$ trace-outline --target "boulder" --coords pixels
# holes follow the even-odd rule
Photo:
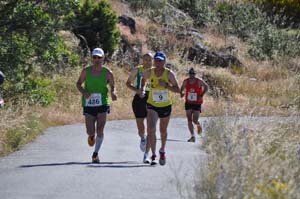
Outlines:
[[[136,23],[134,19],[126,15],[123,15],[118,17],[119,21],[119,23],[123,23],[122,24],[129,27],[131,32],[131,34],[135,34],[136,32]]]
[[[225,68],[231,66],[231,65],[242,66],[242,64],[235,56],[228,52],[216,52],[212,51],[207,47],[202,44],[203,43],[198,42],[198,43],[191,47],[187,50],[185,48],[185,52],[187,52],[187,59],[196,63],[202,63],[209,66],[214,66],[221,67]]]

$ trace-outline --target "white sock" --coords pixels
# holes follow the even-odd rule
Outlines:
[[[96,139],[95,149],[94,152],[98,153],[99,149],[100,150],[104,137],[105,136],[100,136],[102,137],[97,136]]]

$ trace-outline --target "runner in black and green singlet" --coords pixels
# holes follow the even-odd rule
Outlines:
[[[142,85],[143,74],[145,70],[150,69],[152,65],[152,56],[149,52],[143,56],[143,63],[135,68],[134,67],[130,73],[130,74],[126,83],[127,87],[134,91],[135,95],[132,102],[132,107],[136,120],[138,131],[138,135],[139,135],[141,139],[140,144],[140,148],[142,152],[145,152],[144,157],[144,163],[147,159],[147,155],[150,147],[149,146],[147,150],[146,143],[146,139],[144,121],[147,116],[146,103],[148,97],[149,91],[149,87],[147,83],[145,88],[144,90],[144,85]]]

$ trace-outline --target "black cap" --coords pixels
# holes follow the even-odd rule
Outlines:
[[[193,69],[195,68],[190,68],[188,72],[188,74],[196,74],[195,70]]]

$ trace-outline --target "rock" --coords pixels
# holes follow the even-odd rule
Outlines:
[[[191,47],[187,50],[184,51],[188,53],[187,55],[187,59],[191,61],[193,61],[197,63],[202,63],[209,66],[216,66],[225,68],[231,66],[231,65],[242,66],[242,63],[234,56],[229,53],[223,52],[218,52],[210,51],[208,47],[204,46],[202,43],[198,42],[192,47]]]
[[[135,34],[136,32],[136,23],[134,19],[126,15],[123,15],[118,17],[119,21],[119,23],[123,23],[122,24],[129,27],[130,29],[132,34]]]

